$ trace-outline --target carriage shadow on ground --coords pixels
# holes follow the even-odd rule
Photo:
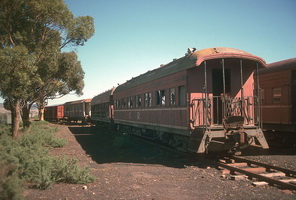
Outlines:
[[[200,168],[205,168],[209,167],[213,168],[217,167],[213,159],[209,159],[202,156],[200,157],[188,155],[167,150],[141,140],[133,136],[118,134],[110,130],[92,126],[68,126],[69,129],[75,137],[78,142],[86,153],[91,156],[92,160],[99,164],[108,163],[117,163],[145,164],[162,165],[177,168],[184,168],[188,166],[196,166]]]
[[[161,148],[152,144],[139,139],[135,136],[118,134],[114,131],[94,126],[74,125],[69,125],[69,129],[83,149],[92,159],[94,161],[99,164],[108,163],[118,163],[147,164],[162,165],[177,168],[183,168],[189,166],[196,166],[200,168],[205,168],[209,167],[213,168],[217,168],[217,159],[222,155],[209,155],[211,156],[203,155],[199,156],[190,154],[180,153]],[[287,155],[296,155],[295,147],[279,146],[273,146],[272,144],[271,149],[267,150],[256,148],[249,148],[243,151],[242,152],[242,156]]]

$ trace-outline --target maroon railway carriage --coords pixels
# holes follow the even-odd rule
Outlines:
[[[259,85],[254,81],[254,71],[265,67],[265,60],[241,50],[230,48],[209,48],[194,52],[189,49],[186,55],[167,64],[132,79],[117,87],[113,93],[114,107],[114,122],[120,130],[146,137],[160,140],[176,147],[199,153],[210,151],[217,151],[254,145],[269,148],[260,126],[260,104],[258,96]]]
[[[80,100],[68,102],[67,101],[64,105],[64,118],[68,121],[79,121],[86,122],[90,120],[91,116],[91,100],[93,99],[82,99],[84,100]]]
[[[91,114],[92,112],[91,120],[92,124],[113,124],[113,117],[114,113],[113,104],[113,93],[115,89],[116,88],[112,88],[112,89],[102,93],[94,97],[91,102]]]
[[[59,120],[63,119],[64,115],[64,105],[55,105],[51,106],[46,106],[44,112],[44,119],[47,121],[61,121]]]
[[[263,128],[267,130],[275,130],[275,133],[282,132],[292,133],[296,134],[296,58],[290,59],[268,64],[266,68],[259,71],[259,76],[262,98],[262,110]]]

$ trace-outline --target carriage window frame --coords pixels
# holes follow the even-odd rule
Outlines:
[[[170,101],[170,106],[175,106],[176,104],[176,92],[175,88],[170,88],[169,91],[170,99],[169,103]]]
[[[151,92],[147,92],[149,93],[145,93],[144,96],[144,102],[145,100],[144,105],[146,107],[151,107],[152,105],[152,96]]]
[[[183,86],[179,86],[178,89],[178,94],[179,106],[186,106],[186,92],[185,85],[181,85]]]
[[[126,108],[126,98],[122,98],[121,100],[122,104],[121,102],[121,107],[119,107],[123,109]]]
[[[134,97],[130,96],[128,98],[127,104],[128,108],[133,108],[133,98]]]
[[[135,98],[136,100],[135,105],[136,103],[136,108],[140,108],[142,104],[142,99],[141,95],[136,95]]]
[[[282,92],[283,92],[281,87],[275,87],[277,88],[272,88],[272,103],[275,104],[281,104],[282,102]]]
[[[156,93],[156,106],[165,106],[166,102],[165,89],[163,90],[157,90]]]

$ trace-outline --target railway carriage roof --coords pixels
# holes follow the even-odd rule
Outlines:
[[[216,47],[214,48],[209,48],[197,51],[192,54],[197,60],[196,62],[196,66],[200,66],[202,63],[203,62],[207,60],[219,59],[228,58],[234,58],[241,59],[252,60],[258,62],[261,66],[259,67],[264,68],[266,65],[265,61],[261,58],[253,55],[245,51],[233,48],[221,47]]]
[[[85,103],[91,102],[92,99],[82,99],[84,100],[79,100],[67,102],[63,105],[69,105],[82,103],[87,102]]]
[[[55,107],[62,106],[65,104],[57,104],[53,105],[45,106],[45,108]]]
[[[290,59],[284,60],[268,64],[267,65],[265,69],[262,69],[258,72],[261,74],[263,74],[273,72],[284,70],[287,70],[296,69],[296,58],[292,58]]]
[[[202,64],[204,61],[218,59],[226,58],[230,58],[250,60],[260,63],[260,68],[264,68],[266,64],[262,58],[258,57],[244,51],[238,49],[223,47],[216,47],[214,48],[209,48],[201,50],[188,54],[183,57],[176,59],[169,63],[161,66],[160,67],[142,74],[137,77],[133,78],[125,83],[118,86],[115,92],[116,93],[126,89],[131,88],[137,85],[161,78],[162,77],[182,71],[188,69],[195,67],[203,66]]]
[[[114,86],[113,88],[109,90],[99,94],[92,99],[91,104],[92,106],[98,104],[110,102],[109,101],[110,94],[111,96],[116,88]]]

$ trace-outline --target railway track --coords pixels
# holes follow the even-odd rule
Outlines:
[[[219,160],[218,165],[222,169],[222,173],[232,175],[235,180],[238,176],[238,180],[243,177],[244,179],[247,177],[253,181],[253,185],[267,185],[267,184],[271,185],[276,186],[282,189],[287,189],[291,190],[296,191],[296,171],[276,166],[271,165],[264,163],[252,160],[237,156],[227,156]],[[152,141],[144,139],[140,137],[134,137],[134,138],[154,145],[172,152],[180,154],[180,155],[192,157],[193,155],[187,152],[183,152],[178,150],[171,147],[165,146],[166,145],[156,143]],[[209,159],[214,158],[210,156],[208,157],[206,156],[201,158],[205,159],[206,157]],[[196,159],[200,159],[200,156],[195,155],[194,158]]]
[[[188,154],[188,152],[184,152],[162,144],[156,143],[153,141],[131,134],[135,140],[139,140],[141,141],[175,153],[181,155],[185,157],[189,157],[194,160],[207,159],[212,160],[219,167],[223,174],[227,174],[231,175],[233,179],[239,179],[247,177],[252,180],[254,185],[267,185],[267,184],[276,186],[282,189],[287,189],[291,190],[296,191],[296,171],[263,163],[256,161],[237,156],[228,156],[221,158],[221,156],[217,163],[217,155],[211,155],[213,156],[205,155],[198,155]],[[115,130],[113,133],[118,134]]]
[[[247,177],[252,180],[254,185],[267,185],[267,184],[276,186],[282,189],[287,189],[296,191],[296,171],[263,163],[251,160],[236,156],[229,157],[225,157],[219,160],[219,165],[221,170],[223,174],[230,174],[233,179],[241,179]]]

